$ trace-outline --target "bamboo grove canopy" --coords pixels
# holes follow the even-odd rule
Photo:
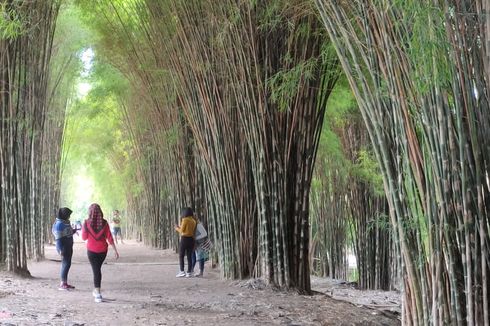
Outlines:
[[[115,169],[124,175],[127,228],[129,235],[155,248],[176,248],[178,239],[173,230],[181,206],[193,206],[208,229],[216,249],[214,257],[224,278],[260,277],[278,287],[310,293],[310,273],[347,279],[347,248],[352,248],[358,262],[359,287],[403,290],[403,324],[490,324],[488,310],[490,109],[489,105],[490,21],[488,0],[263,0],[38,0],[1,0],[0,5],[0,100],[1,256],[8,270],[27,273],[27,258],[41,259],[55,208],[60,205],[60,187],[68,153],[67,113],[76,100],[74,85],[81,67],[75,51],[79,41],[62,18],[67,13],[90,27],[94,36],[89,45],[96,52],[105,82],[95,90],[109,98],[121,122],[122,145],[108,152]],[[345,112],[339,113],[339,103],[347,103]]]

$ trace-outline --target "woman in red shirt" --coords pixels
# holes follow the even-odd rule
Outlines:
[[[108,243],[112,246],[115,252],[115,258],[118,259],[119,255],[112,236],[108,223],[103,217],[103,212],[98,204],[95,203],[89,206],[89,218],[85,220],[82,229],[82,239],[87,240],[86,244],[88,257],[93,271],[94,285],[93,295],[95,298],[95,302],[102,302],[102,297],[100,291],[102,274],[101,273],[101,267],[107,255],[108,249]]]

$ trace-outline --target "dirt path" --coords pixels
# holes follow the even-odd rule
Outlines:
[[[177,270],[177,255],[171,251],[153,250],[132,242],[118,246],[122,258],[115,262],[111,250],[103,270],[102,292],[105,299],[103,303],[95,303],[91,294],[92,286],[92,277],[83,242],[76,241],[74,259],[69,276],[69,282],[77,287],[72,291],[58,291],[59,259],[53,246],[46,247],[46,261],[30,263],[29,268],[33,278],[24,279],[4,273],[0,273],[0,325],[240,325],[399,325],[398,321],[386,317],[375,311],[332,299],[324,295],[304,296],[265,289],[261,290],[253,289],[247,285],[261,285],[256,282],[233,282],[220,280],[219,271],[210,269],[207,264],[204,278],[176,279],[175,275]]]

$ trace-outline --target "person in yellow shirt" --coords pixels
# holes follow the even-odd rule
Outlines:
[[[195,242],[194,237],[196,226],[196,221],[193,217],[194,214],[192,208],[186,207],[181,210],[181,218],[180,225],[175,225],[175,230],[180,233],[181,237],[179,247],[179,257],[180,271],[175,277],[192,277],[192,256],[194,248]],[[187,268],[187,272],[184,272],[184,256],[186,256],[188,265]]]

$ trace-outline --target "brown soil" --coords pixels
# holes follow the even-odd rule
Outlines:
[[[33,278],[21,278],[4,272],[0,273],[0,325],[240,325],[400,325],[399,320],[392,318],[377,310],[357,306],[353,304],[333,299],[323,294],[308,296],[276,291],[267,287],[259,280],[235,282],[221,280],[219,270],[206,267],[204,278],[175,278],[177,268],[177,254],[168,250],[153,250],[133,242],[118,245],[121,258],[115,261],[111,249],[103,269],[102,292],[105,302],[95,303],[92,294],[92,274],[85,252],[84,243],[79,240],[75,242],[73,263],[69,275],[69,282],[77,287],[73,291],[58,291],[59,259],[53,246],[46,246],[46,260],[28,264]],[[322,282],[323,290],[328,291]]]

